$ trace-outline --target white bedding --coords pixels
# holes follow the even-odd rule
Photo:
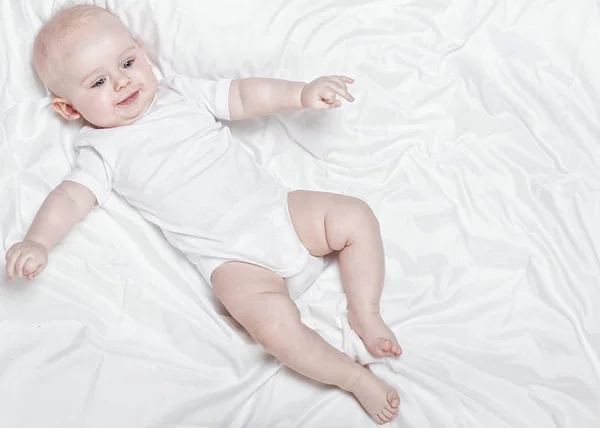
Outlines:
[[[402,344],[405,355],[395,361],[371,358],[347,324],[344,299],[335,261],[298,301],[305,322],[333,344],[397,387],[402,399],[399,415],[389,426],[408,428],[598,428],[600,422],[600,10],[596,0],[338,0],[98,1],[118,14],[146,46],[160,72],[209,77],[264,76],[308,80],[323,74],[346,74],[354,77],[355,103],[327,113],[296,112],[234,124],[234,130],[259,161],[290,187],[336,191],[365,198],[379,217],[385,242],[387,273],[381,310]],[[298,377],[268,356],[239,329],[218,303],[193,267],[115,194],[106,205],[89,216],[52,252],[48,269],[35,282],[11,282],[0,274],[0,428],[18,428],[364,427],[375,426],[351,395]],[[43,86],[35,79],[30,63],[33,36],[60,0],[0,0],[0,254],[23,236],[44,197],[65,175],[73,161],[71,143],[79,124],[64,125],[51,110]]]

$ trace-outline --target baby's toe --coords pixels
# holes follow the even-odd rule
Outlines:
[[[397,409],[400,403],[400,399],[398,395],[395,391],[390,391],[387,395],[387,399],[388,403],[391,407],[390,411],[393,411],[393,409]]]
[[[381,342],[377,340],[371,343],[372,344],[367,345],[367,349],[368,349],[370,353],[376,356],[385,356],[386,351],[383,350]]]
[[[380,414],[376,414],[371,417],[374,419],[375,423],[376,422],[381,425],[387,422]]]
[[[389,340],[385,339],[380,339],[379,342],[379,348],[384,352],[389,352],[391,351],[393,347],[393,343]]]
[[[384,409],[383,411],[382,409],[381,415],[387,419],[388,421],[392,419],[395,415],[396,414],[386,409]]]
[[[397,357],[401,355],[402,353],[402,349],[399,345],[395,344],[394,344],[391,349],[391,352]]]

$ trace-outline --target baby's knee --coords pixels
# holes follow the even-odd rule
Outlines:
[[[272,350],[276,349],[285,343],[288,343],[301,323],[299,310],[294,306],[294,310],[284,316],[275,317],[266,317],[256,322],[252,327],[248,329],[251,335],[257,343],[261,345],[267,352],[272,353]]]
[[[346,219],[351,223],[355,230],[364,230],[365,228],[370,229],[374,227],[379,229],[379,223],[377,218],[368,203],[359,198],[353,197],[348,197],[348,204],[345,215]]]

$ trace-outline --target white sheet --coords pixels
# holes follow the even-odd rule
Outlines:
[[[398,361],[370,358],[348,326],[335,262],[298,302],[304,321],[332,343],[397,387],[403,401],[393,427],[591,428],[600,426],[600,151],[598,142],[600,115],[600,13],[595,0],[378,0],[333,0],[107,1],[98,1],[116,12],[143,41],[161,71],[208,77],[265,76],[309,80],[322,74],[347,74],[355,78],[355,104],[327,113],[299,112],[234,124],[234,130],[260,162],[290,186],[341,192],[365,198],[379,216],[385,241],[387,274],[381,310],[405,349]],[[19,427],[362,427],[375,426],[350,395],[306,380],[279,366],[234,325],[190,264],[118,197],[112,196],[105,208],[96,210],[53,251],[47,271],[32,283],[9,283],[0,275],[0,427]],[[0,252],[22,238],[43,198],[69,170],[77,124],[64,125],[49,109],[49,100],[29,65],[34,32],[62,0],[0,0]]]

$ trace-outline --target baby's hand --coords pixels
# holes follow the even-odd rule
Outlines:
[[[19,278],[26,277],[29,281],[41,273],[46,266],[48,261],[48,254],[46,248],[42,245],[36,242],[26,240],[13,245],[8,251],[6,255],[6,270],[9,280],[14,279],[17,275]]]
[[[303,108],[322,109],[336,108],[341,106],[341,102],[335,98],[337,94],[351,102],[355,100],[349,93],[347,89],[347,84],[354,83],[353,79],[343,76],[330,76],[326,77],[321,77],[305,85],[302,91],[301,100]]]

